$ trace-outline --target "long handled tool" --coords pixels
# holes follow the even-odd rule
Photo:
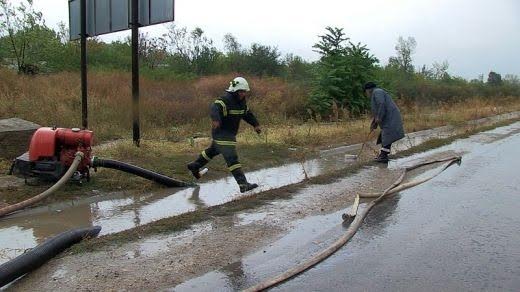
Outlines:
[[[362,154],[365,147],[370,141],[371,137],[371,135],[374,131],[374,129],[371,129],[369,133],[367,135],[364,142],[363,143],[360,150],[357,155],[357,159],[359,159],[361,155]],[[372,147],[371,149],[373,150]]]
[[[371,139],[371,135],[374,131],[374,129],[371,129],[370,132],[368,132],[362,144],[360,149],[357,154],[347,154],[345,155],[345,159],[359,160],[365,148],[369,144]],[[374,152],[377,156],[377,152],[374,149],[370,147]]]

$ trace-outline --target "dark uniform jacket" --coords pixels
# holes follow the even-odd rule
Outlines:
[[[236,93],[227,93],[226,95],[218,99],[212,104],[211,111],[211,120],[220,122],[220,127],[212,130],[212,138],[215,140],[232,141],[236,141],[236,137],[239,127],[241,119],[243,119],[248,123],[254,127],[258,126],[259,124],[255,116],[249,109],[246,103],[245,99],[241,101]]]
[[[381,141],[383,146],[389,145],[394,142],[405,137],[402,120],[400,112],[397,106],[389,95],[383,89],[375,88],[371,97],[371,107],[372,115],[377,122],[382,131],[381,134]]]

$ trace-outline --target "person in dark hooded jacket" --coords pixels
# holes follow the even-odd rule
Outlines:
[[[246,100],[246,96],[250,90],[247,80],[241,77],[237,77],[231,82],[226,94],[214,102],[211,107],[212,131],[212,142],[210,146],[199,155],[198,159],[191,163],[187,166],[196,179],[200,179],[200,169],[216,156],[222,154],[230,171],[238,184],[242,193],[258,187],[258,185],[249,183],[246,178],[242,170],[242,165],[240,164],[236,150],[236,136],[242,119],[254,127],[255,131],[259,134],[261,133],[261,128],[256,118],[247,105]]]
[[[388,163],[388,156],[391,151],[392,142],[393,143],[405,137],[401,114],[397,106],[387,92],[382,89],[377,87],[375,83],[371,82],[367,82],[364,87],[365,95],[371,98],[371,112],[373,118],[371,124],[371,131],[375,130],[378,126],[381,130],[377,143],[382,145],[379,155],[375,159],[377,162]]]

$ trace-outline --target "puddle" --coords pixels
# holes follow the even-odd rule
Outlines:
[[[35,239],[33,234],[33,230],[25,230],[18,226],[12,226],[1,230],[0,233],[0,261],[4,262],[24,252],[26,249],[34,247],[37,243],[36,239]]]
[[[63,202],[29,210],[4,218],[0,222],[0,264],[20,254],[24,249],[33,247],[48,238],[69,229],[97,225],[102,226],[101,235],[123,231],[164,218],[173,216],[198,209],[222,204],[241,197],[234,179],[230,176],[219,180],[204,182],[197,187],[184,189],[166,189],[141,195],[129,195],[122,192],[105,196],[95,196],[81,200]],[[261,185],[255,192],[270,190],[303,181],[307,177],[313,177],[344,168],[355,161],[344,161],[345,154],[357,153],[360,144],[332,150],[323,151],[320,158],[308,160],[303,163],[294,163],[246,173],[248,179]],[[408,138],[396,144],[396,149],[402,150],[419,144],[431,138],[442,137],[451,131],[449,127],[442,127],[435,136],[434,129],[410,134]],[[462,139],[448,146],[445,150],[473,151],[476,145]],[[520,122],[488,132],[482,135],[497,133],[504,135],[520,129]],[[255,218],[250,215],[238,219],[239,224],[245,225],[263,219],[261,214]],[[420,158],[428,154],[418,154],[403,160],[390,162],[389,167],[397,167],[399,163]],[[478,135],[469,140],[478,139]]]
[[[223,273],[218,271],[214,271],[207,274],[202,277],[204,278],[197,281],[192,281],[194,282],[189,281],[176,287],[172,289],[166,289],[166,291],[198,291],[202,292],[227,291],[223,289],[215,290],[215,287],[232,287],[234,286],[227,275]]]

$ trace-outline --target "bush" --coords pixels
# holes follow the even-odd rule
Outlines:
[[[364,112],[368,107],[368,99],[364,97],[362,87],[365,82],[373,79],[373,73],[378,60],[370,54],[368,49],[364,46],[358,43],[357,45],[350,42],[343,32],[343,29],[327,27],[328,34],[320,36],[321,41],[313,46],[321,56],[320,60],[317,65],[317,74],[314,88],[309,100],[311,109],[316,113],[322,115],[330,115],[335,107],[346,108],[353,115],[358,115]]]

